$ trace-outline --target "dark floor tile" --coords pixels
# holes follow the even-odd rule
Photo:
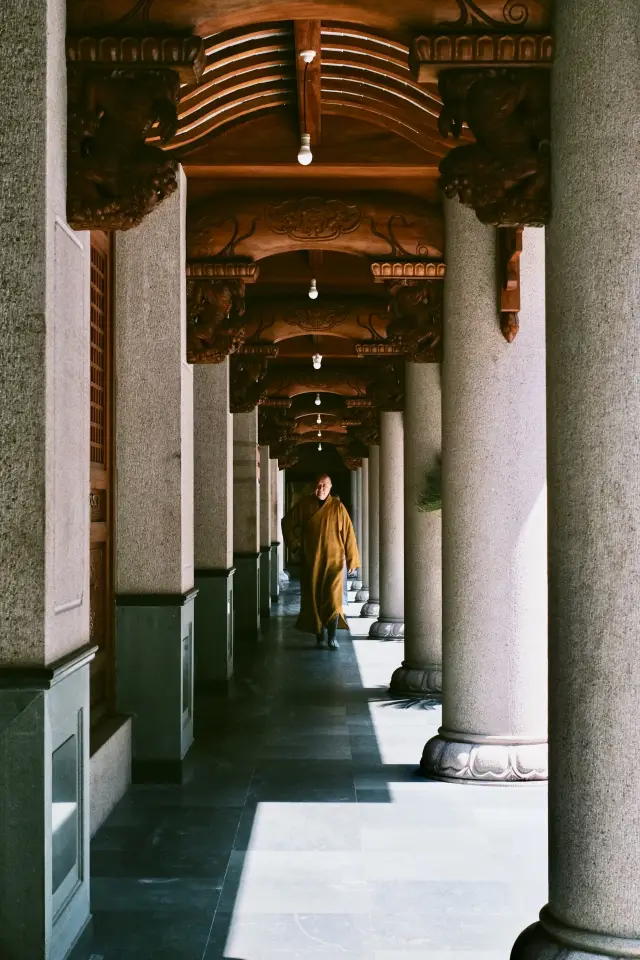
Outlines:
[[[91,885],[91,908],[93,912],[113,913],[123,911],[182,911],[186,910],[209,911],[213,914],[218,902],[222,883],[206,879],[188,878],[93,877]]]
[[[92,853],[91,862],[92,876],[103,877],[123,877],[147,879],[168,878],[207,878],[221,884],[224,877],[228,859],[228,853],[222,854],[211,853],[207,850],[183,849],[180,844],[159,844],[140,851],[131,851],[124,849],[113,851],[104,851],[98,850]]]
[[[214,911],[195,910],[173,911],[158,911],[104,912],[98,911],[93,914],[93,928],[90,944],[91,955],[98,960],[201,960],[206,947]]]

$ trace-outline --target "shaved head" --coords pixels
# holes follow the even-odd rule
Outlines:
[[[316,481],[315,494],[318,499],[325,500],[330,493],[332,485],[330,476],[326,473],[322,473],[317,476]]]

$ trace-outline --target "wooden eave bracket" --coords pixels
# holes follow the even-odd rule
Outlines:
[[[120,36],[92,36],[70,35],[66,38],[67,62],[86,68],[133,70],[138,71],[168,69],[175,71],[183,84],[199,82],[205,66],[205,48],[203,39],[198,36],[164,36],[158,35],[142,37]]]
[[[425,260],[396,259],[384,261],[373,261],[369,264],[374,282],[383,283],[391,281],[444,279],[446,274],[446,265],[443,261]]]
[[[547,33],[520,33],[436,34],[421,35],[412,42],[410,54],[410,67],[413,77],[420,83],[434,84],[441,70],[455,68],[540,67],[551,66],[553,55],[553,37]]]
[[[241,279],[247,284],[252,284],[257,282],[259,274],[259,265],[249,261],[223,261],[201,260],[189,260],[186,265],[186,273],[187,279],[208,279],[212,280],[235,279]]]
[[[520,279],[520,257],[522,250],[523,227],[502,227],[497,229],[499,314],[501,331],[507,343],[512,343],[519,331],[519,313],[521,306]]]

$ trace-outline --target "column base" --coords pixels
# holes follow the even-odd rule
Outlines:
[[[280,545],[279,541],[274,541],[271,543],[270,566],[270,582],[271,602],[274,603],[278,600],[280,590],[280,586],[278,572],[278,553]]]
[[[509,960],[598,960],[606,958],[640,958],[640,941],[623,938],[569,927],[555,919],[551,914],[548,907],[544,907],[540,914],[540,921],[526,928],[515,941]]]
[[[395,640],[404,639],[404,621],[393,621],[380,618],[370,626],[369,637],[384,640]]]
[[[361,610],[360,616],[368,618],[375,617],[379,617],[380,611],[380,605],[379,600],[369,598],[364,604]]]
[[[271,602],[271,546],[261,546],[260,557],[260,618],[270,618],[271,612],[270,608]]]
[[[234,630],[236,651],[244,641],[254,642],[259,639],[260,631],[260,553],[234,553],[235,578],[234,591]]]
[[[356,602],[363,602],[368,601],[369,595],[369,590],[364,587],[358,591],[355,598]]]
[[[195,584],[198,590],[198,594],[195,600],[195,687],[200,692],[215,692],[226,689],[227,685],[233,674],[233,614],[234,568],[226,569],[196,569],[195,574]]]
[[[282,570],[279,575],[279,580],[282,585],[290,583],[290,578],[289,574],[286,570]]]
[[[358,591],[362,589],[362,580],[358,579],[353,579],[348,581],[348,588],[349,594],[357,593]]]
[[[438,735],[429,740],[424,748],[420,768],[423,775],[429,778],[449,782],[500,783],[517,783],[548,780],[548,750],[546,741],[522,742],[509,741],[505,738],[477,735],[471,735],[445,731],[441,728]]]
[[[132,769],[152,769],[154,765],[172,770],[181,764],[193,740],[194,635],[195,601],[198,591],[194,589],[186,594],[142,595],[117,595],[116,600],[116,659],[117,663],[116,706],[119,713],[132,716]]]
[[[412,667],[404,661],[393,673],[390,685],[390,691],[394,693],[415,696],[427,696],[440,695],[442,691],[442,668],[438,665],[431,665],[421,668]]]

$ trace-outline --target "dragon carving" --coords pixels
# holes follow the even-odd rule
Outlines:
[[[187,360],[191,363],[220,363],[228,356],[236,351],[245,341],[245,332],[241,319],[245,312],[245,285],[243,280],[198,280],[187,281]]]

